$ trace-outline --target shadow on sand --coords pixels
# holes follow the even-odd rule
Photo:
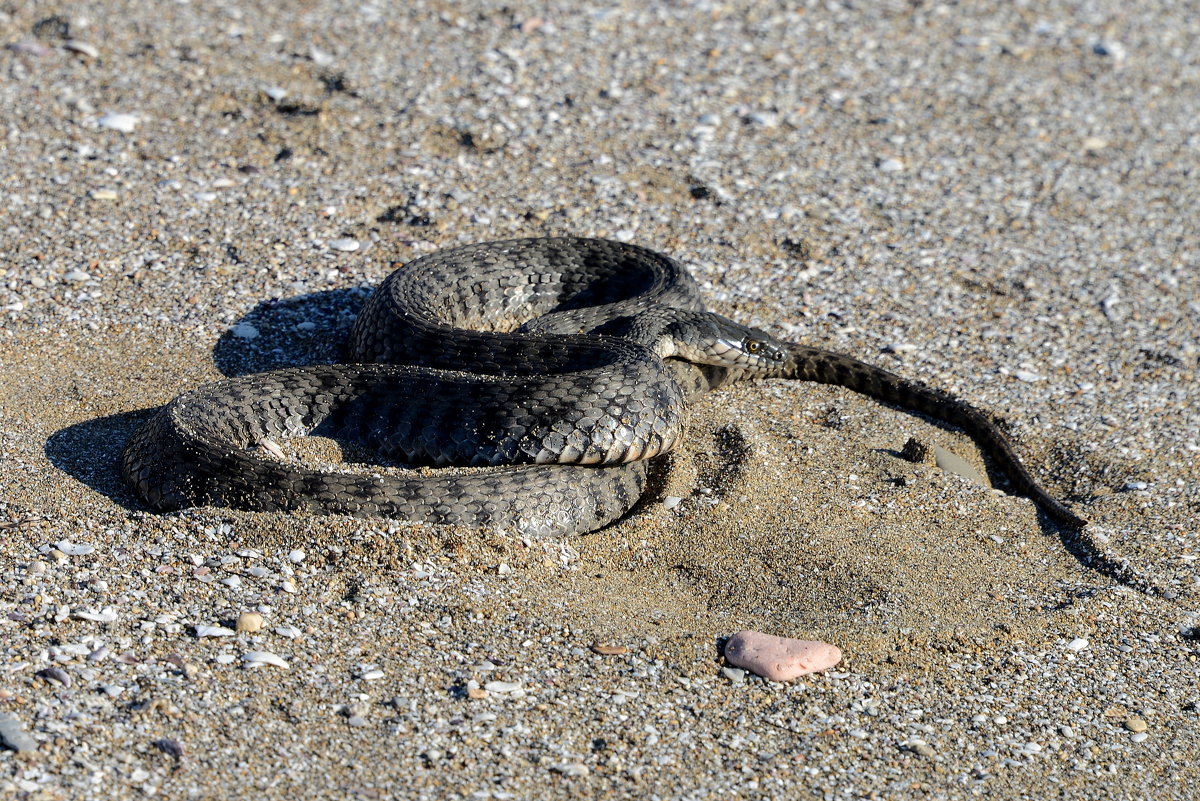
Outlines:
[[[282,300],[272,299],[258,304],[218,338],[213,347],[213,362],[224,376],[233,377],[285,367],[341,361],[345,342],[356,315],[369,293],[368,289],[344,289],[317,292]],[[120,459],[126,444],[135,431],[161,407],[151,407],[97,418],[68,426],[52,434],[44,444],[44,453],[54,466],[128,510],[145,508],[126,485],[120,472]],[[180,394],[193,387],[178,387]]]

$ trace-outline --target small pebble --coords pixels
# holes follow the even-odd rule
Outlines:
[[[169,756],[173,757],[177,761],[181,760],[185,754],[185,750],[183,744],[176,740],[169,738],[163,738],[153,742],[153,745]]]
[[[905,164],[901,159],[893,158],[889,158],[879,161],[878,168],[885,173],[898,173],[905,170]]]
[[[293,549],[287,556],[288,560],[293,563],[297,563],[303,562],[306,557],[305,551],[301,549]]]
[[[233,326],[229,330],[236,337],[248,340],[256,339],[259,335],[259,330],[253,325],[246,323],[240,323]]]
[[[1129,716],[1124,722],[1124,727],[1128,730],[1135,733],[1145,732],[1148,728],[1148,724],[1143,718],[1136,716]]]
[[[171,654],[166,657],[164,661],[168,664],[175,666],[186,678],[190,679],[195,678],[199,670],[197,666],[184,660],[179,654]]]
[[[753,631],[744,630],[732,635],[725,647],[725,658],[732,665],[746,669],[772,681],[788,681],[807,674],[827,669],[838,663],[842,657],[841,649],[833,645],[817,641],[806,641],[775,636]]]
[[[113,112],[106,114],[100,117],[97,122],[101,127],[125,133],[133,133],[140,120],[138,116],[134,114]]]
[[[38,746],[36,741],[24,731],[18,720],[0,711],[0,742],[10,749],[19,753],[31,753],[36,752]]]
[[[1114,41],[1099,41],[1094,44],[1092,48],[1093,52],[1097,55],[1111,58],[1117,62],[1123,61],[1127,55],[1127,51],[1122,43]]]
[[[340,238],[328,242],[330,248],[342,252],[353,252],[359,250],[361,246],[358,240],[351,238]]]
[[[733,683],[740,683],[744,682],[747,671],[740,668],[726,666],[721,668],[722,674]]]
[[[907,743],[906,747],[912,752],[924,757],[933,757],[936,753],[933,747],[921,740],[914,740]]]
[[[565,776],[580,777],[587,776],[590,772],[588,767],[581,763],[563,763],[550,766],[552,770]]]
[[[109,201],[118,199],[119,195],[116,191],[109,189],[98,189],[90,192],[89,195],[92,199],[97,200]]]
[[[628,646],[593,643],[590,648],[593,652],[602,655],[622,655],[628,653]]]
[[[668,510],[676,508],[684,500],[679,496],[666,496],[663,500],[663,507]]]
[[[73,683],[69,674],[61,668],[55,667],[50,667],[37,671],[35,675],[50,683],[57,684],[61,686],[69,688]]]
[[[1146,732],[1139,732],[1131,734],[1130,740],[1136,743],[1140,743],[1145,741],[1150,735]]]
[[[261,630],[263,626],[264,620],[261,614],[254,612],[244,612],[239,615],[236,624],[236,632],[252,633]]]
[[[1076,637],[1064,646],[1069,650],[1076,652],[1082,651],[1088,647],[1089,643],[1087,639],[1079,637]]]
[[[778,126],[778,116],[772,113],[763,111],[753,111],[745,116],[746,121],[759,126],[770,129]]]

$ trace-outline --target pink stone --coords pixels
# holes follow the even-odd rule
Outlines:
[[[727,661],[731,664],[751,671],[769,680],[780,682],[791,680],[803,675],[827,669],[838,663],[842,657],[841,649],[828,643],[785,638],[747,630],[736,632],[727,642],[724,653]]]

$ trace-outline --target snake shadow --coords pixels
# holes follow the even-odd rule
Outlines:
[[[260,302],[223,333],[213,345],[213,362],[224,376],[231,377],[285,367],[342,361],[349,331],[370,290],[354,288],[315,292],[284,299],[274,298]],[[128,440],[161,406],[97,417],[62,428],[48,437],[43,447],[44,453],[53,466],[129,511],[147,509],[126,485],[121,475],[120,458]],[[191,387],[179,387],[180,393]]]
[[[54,432],[44,443],[44,453],[52,465],[81,483],[111,500],[128,511],[142,510],[146,509],[124,482],[120,468],[120,457],[129,438],[157,409],[153,408],[109,415],[71,425]]]
[[[260,302],[219,337],[213,348],[213,363],[224,376],[231,377],[295,366],[345,362],[346,344],[351,328],[371,289],[364,287],[314,292],[290,298],[273,298]]]

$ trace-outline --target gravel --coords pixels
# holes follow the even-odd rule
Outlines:
[[[0,9],[1,108],[0,463],[0,796],[22,798],[341,797],[402,792],[410,798],[1086,797],[1101,782],[1109,799],[1186,798],[1198,775],[1200,347],[1196,157],[1198,17],[1154,3],[607,4],[329,3],[255,6],[218,3],[83,2],[57,11],[19,2]],[[910,436],[988,471],[961,434],[836,388],[767,381],[724,390],[694,408],[687,440],[630,520],[576,541],[533,543],[500,532],[432,531],[391,521],[310,518],[204,509],[148,514],[121,484],[115,463],[148,409],[219,376],[334,359],[367,289],[404,261],[458,243],[556,233],[611,237],[660,249],[689,264],[714,309],[783,336],[851,354],[955,393],[1005,418],[1030,469],[1090,521],[1089,535],[1164,590],[1150,596],[1091,571],[1027,501],[897,456]],[[718,645],[741,628],[838,645],[846,659],[832,670],[781,684],[726,668]],[[236,630],[248,609],[264,619],[259,630]]]

